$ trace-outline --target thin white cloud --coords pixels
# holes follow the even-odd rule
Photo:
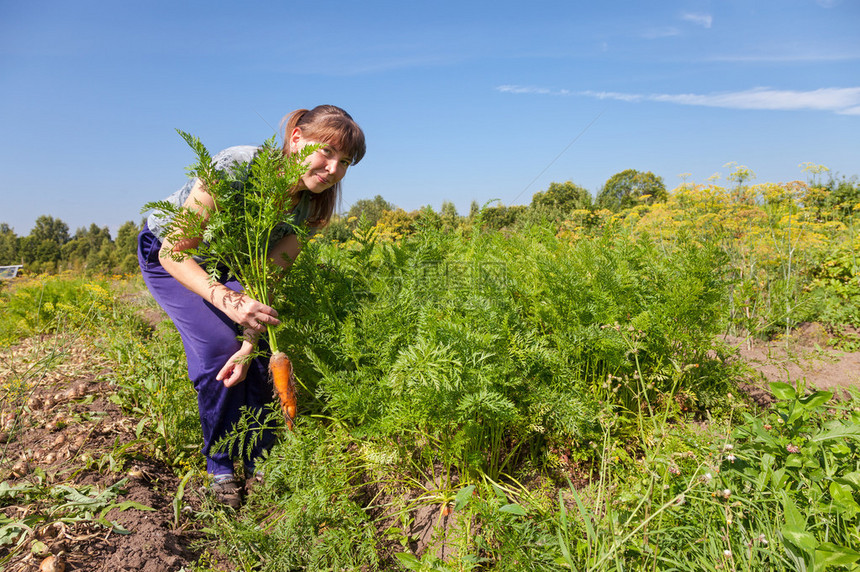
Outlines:
[[[574,95],[633,103],[647,101],[670,103],[682,105],[757,110],[810,110],[829,111],[845,115],[860,115],[860,87],[844,88],[824,88],[807,91],[779,90],[768,88],[756,88],[742,91],[707,94],[641,94],[604,91],[589,91],[574,92],[564,89],[559,90],[535,86],[503,85],[495,87],[498,92],[515,94],[565,96]]]
[[[714,107],[733,109],[778,110],[810,110],[831,111],[839,114],[860,115],[860,87],[852,88],[824,88],[808,91],[777,90],[768,88],[757,88],[743,91],[712,94],[632,94],[609,92],[583,91],[578,94],[601,99],[610,99],[628,102],[649,101],[663,102],[684,105]]]
[[[683,13],[680,17],[684,20],[703,27],[707,29],[711,28],[713,21],[712,15],[703,13]]]
[[[571,92],[567,90],[555,90],[532,86],[507,85],[496,86],[496,90],[503,93],[542,95],[571,95]]]
[[[646,96],[635,94],[628,94],[616,92],[605,92],[585,91],[578,94],[581,95],[593,97],[599,99],[610,99],[628,102],[637,102],[647,98]]]

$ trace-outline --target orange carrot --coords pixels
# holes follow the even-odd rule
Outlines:
[[[284,352],[275,352],[271,357],[269,363],[269,373],[278,396],[286,419],[287,427],[292,430],[294,420],[296,415],[297,403],[295,387],[291,362]]]

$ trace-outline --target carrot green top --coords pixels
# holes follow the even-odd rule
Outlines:
[[[249,171],[238,167],[249,164],[260,150],[260,147],[245,145],[226,148],[215,155],[213,159],[216,169],[238,177],[237,184],[243,184]],[[297,205],[288,214],[292,215],[292,223],[285,221],[276,226],[271,237],[271,241],[275,242],[290,234],[296,234],[296,227],[304,224],[310,213],[310,195],[309,191],[303,191]],[[163,240],[172,217],[164,212],[155,210],[147,218],[147,226],[156,237]],[[176,205],[184,204],[198,178],[190,178],[184,185],[164,200]]]

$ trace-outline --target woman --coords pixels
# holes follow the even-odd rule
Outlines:
[[[167,236],[165,214],[155,211],[148,219],[139,237],[138,256],[145,283],[159,304],[171,318],[179,331],[185,348],[189,376],[197,392],[207,470],[213,480],[211,489],[222,503],[237,509],[241,502],[242,486],[234,471],[234,451],[215,451],[212,446],[232,431],[244,406],[259,414],[273,399],[273,390],[268,380],[266,360],[245,358],[253,352],[256,341],[267,325],[280,324],[275,309],[244,294],[242,285],[228,276],[213,284],[199,261],[187,256],[177,261],[169,255],[198,245],[200,238],[175,243]],[[285,223],[279,227],[269,251],[272,261],[286,269],[299,254],[300,246],[293,225],[305,224],[315,229],[327,224],[339,199],[340,184],[349,166],[359,162],[366,150],[363,132],[347,112],[335,106],[323,105],[310,110],[297,110],[285,117],[283,154],[296,154],[307,144],[324,143],[304,161],[307,170],[292,190],[293,201],[285,215],[292,215],[292,225]],[[167,200],[206,215],[215,205],[200,179],[193,178]],[[213,157],[217,169],[222,171],[252,161],[258,149],[249,145],[225,149]],[[255,461],[273,438],[269,432],[244,456],[245,476],[253,475]]]

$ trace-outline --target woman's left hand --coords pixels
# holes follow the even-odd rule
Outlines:
[[[247,374],[251,361],[249,358],[250,352],[248,346],[251,345],[245,342],[240,349],[229,358],[227,362],[216,375],[216,379],[223,382],[225,387],[231,387],[243,381]],[[253,346],[249,348],[252,350]]]

